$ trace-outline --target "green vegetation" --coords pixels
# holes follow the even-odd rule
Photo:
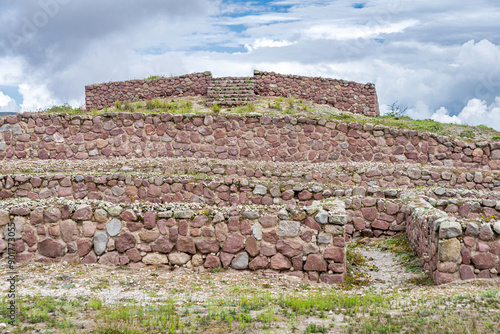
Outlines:
[[[395,104],[399,101],[395,101],[391,106],[390,104],[390,111],[384,116],[396,118],[404,117],[408,108],[409,107],[401,107],[398,105]]]
[[[173,99],[169,101],[164,101],[160,99],[155,99],[146,101],[146,109],[153,112],[171,112],[183,114],[186,113],[193,112],[193,105],[192,101],[187,100],[183,100],[177,101]]]
[[[390,112],[384,116],[370,117],[328,109],[321,105],[307,103],[301,99],[278,97],[274,99],[266,99],[252,103],[247,105],[224,110],[228,113],[243,113],[253,112],[259,105],[259,112],[276,115],[276,110],[286,114],[318,119],[324,119],[335,122],[355,122],[363,124],[381,125],[393,128],[415,130],[422,132],[429,132],[441,135],[460,137],[466,140],[500,140],[500,133],[484,125],[472,126],[440,123],[430,119],[415,120],[406,115],[407,107],[401,107],[395,101],[390,107]],[[218,106],[211,106],[208,110],[203,108],[194,108],[192,101],[180,98],[170,99],[163,99],[157,98],[148,101],[128,102],[116,101],[114,108],[107,108],[89,111],[79,108],[73,108],[66,105],[53,107],[44,111],[50,113],[85,114],[96,115],[111,111],[133,111],[145,113],[161,113],[166,112],[178,114],[192,113],[221,112]]]
[[[305,333],[327,333],[328,331],[327,327],[322,325],[317,325],[313,322],[314,323],[310,323],[307,327]]]
[[[410,243],[406,235],[393,238],[385,239],[372,243],[381,249],[390,251],[396,255],[399,263],[405,266],[407,272],[420,272],[423,270],[419,264],[419,260],[412,250]]]
[[[246,107],[246,111],[250,112],[254,112],[256,111],[256,107],[252,102],[248,102],[250,103],[247,103]]]
[[[124,111],[128,111],[133,112],[135,109],[135,105],[131,103],[128,101],[124,103],[123,109]]]
[[[473,139],[475,136],[473,131],[469,130],[465,130],[460,133],[460,137],[465,138]]]
[[[392,127],[401,128],[406,128],[426,132],[442,133],[442,131],[444,128],[443,124],[430,119],[420,120],[414,120],[407,116],[391,117],[393,116],[384,115],[374,119],[374,124],[380,124]]]
[[[73,114],[78,114],[87,113],[86,111],[80,108],[74,108],[68,105],[69,104],[65,104],[61,106],[55,106],[47,109],[42,112],[49,113],[64,113],[72,115]]]
[[[213,104],[212,104],[211,108],[210,108],[213,113],[219,113],[221,110],[221,106],[219,104],[215,103]]]
[[[344,285],[347,287],[357,285],[364,285],[368,284],[368,275],[362,270],[369,267],[367,259],[356,250],[356,244],[351,244],[346,247],[346,273],[344,277],[345,281]]]
[[[157,75],[153,75],[151,76],[150,76],[144,79],[145,80],[150,80],[162,78],[166,78],[165,76]]]
[[[275,99],[273,102],[269,101],[268,104],[268,108],[271,109],[275,109],[281,111],[283,107],[282,108],[283,98],[280,97],[280,98]]]
[[[215,273],[205,273],[190,285],[168,287],[167,297],[163,297],[164,286],[145,292],[155,300],[129,299],[111,303],[96,297],[52,297],[36,295],[19,297],[17,301],[18,312],[17,325],[11,329],[11,333],[22,333],[35,332],[42,327],[46,333],[248,333],[455,333],[495,333],[500,319],[500,291],[497,287],[477,283],[473,289],[456,290],[452,293],[435,293],[431,290],[410,291],[406,288],[385,290],[378,292],[372,288],[351,286],[347,290],[337,286],[306,284],[290,286],[283,280],[283,289],[267,284],[256,285],[255,281],[241,282],[221,280],[214,285]],[[407,248],[406,241],[400,238],[395,241],[382,241],[376,245],[404,256]],[[7,298],[0,300],[0,322],[7,323]],[[353,265],[366,265],[366,260],[353,253],[347,256]],[[159,280],[160,272],[155,271],[150,274]],[[207,298],[199,298],[201,291]],[[85,326],[90,321],[92,330]],[[350,246],[350,251],[355,250],[355,246]],[[100,284],[108,280],[101,279]]]

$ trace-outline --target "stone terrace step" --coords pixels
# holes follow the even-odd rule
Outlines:
[[[226,78],[215,78],[208,88],[207,93],[207,105],[211,105],[215,103],[220,104],[218,105],[233,106],[244,105],[254,100],[255,95],[254,91],[255,85],[249,78],[238,78],[228,77]]]
[[[320,183],[316,181],[284,179],[278,180],[278,178],[271,179],[233,175],[185,175],[153,173],[123,172],[87,172],[65,173],[61,172],[55,173],[8,174],[0,175],[0,199],[28,197],[35,200],[54,197],[75,198],[102,199],[112,202],[131,202],[137,200],[142,200],[159,203],[168,202],[195,202],[222,205],[253,203],[267,205],[288,203],[308,205],[313,201],[331,197],[371,196],[379,198],[396,198],[401,193],[405,193],[405,189],[391,189],[373,186],[348,185],[348,184],[335,185],[331,182]],[[476,199],[488,202],[486,206],[495,207],[500,197],[500,192],[433,187],[429,188],[416,188],[418,192],[427,196],[439,206],[447,205],[449,200],[450,204],[460,205],[465,201]],[[446,211],[451,213],[454,206],[450,206]],[[496,208],[500,209],[500,203]]]
[[[51,174],[7,175],[0,176],[0,199],[17,198],[22,198],[26,197],[34,200],[58,197],[73,199],[95,199],[118,203],[127,203],[139,200],[156,203],[191,202],[213,204],[224,206],[239,204],[257,204],[266,205],[291,204],[310,205],[313,200],[320,200],[332,197],[355,196],[363,196],[367,195],[383,198],[387,197],[392,198],[397,196],[398,190],[386,190],[353,186],[334,186],[312,182],[299,183],[291,181],[270,183],[265,180],[250,180],[246,178],[214,178],[200,179],[199,177],[170,175],[166,176],[154,175],[150,176],[133,173],[108,173],[90,174],[86,173],[70,175],[59,173]]]
[[[219,179],[224,179],[228,177],[235,179],[247,178],[251,183],[255,181],[276,183],[283,182],[315,182],[320,184],[353,185],[376,189],[383,188],[407,188],[435,186],[450,188],[500,191],[500,179],[498,171],[475,170],[438,166],[422,166],[418,164],[401,164],[394,165],[382,163],[320,163],[314,164],[247,161],[242,162],[229,160],[180,158],[161,158],[151,159],[143,158],[134,160],[118,159],[83,161],[70,161],[46,160],[42,163],[38,160],[23,160],[22,164],[18,161],[0,161],[0,174],[7,174],[58,173],[74,175],[81,173],[109,173],[118,172],[128,174],[139,171],[149,176],[186,175],[204,180],[215,177]]]

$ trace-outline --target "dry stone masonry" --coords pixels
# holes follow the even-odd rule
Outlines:
[[[126,102],[158,98],[196,96],[207,96],[209,105],[216,101],[221,104],[231,106],[243,104],[251,101],[253,96],[292,96],[317,103],[331,105],[340,110],[370,116],[380,115],[375,87],[372,83],[363,84],[342,80],[291,75],[285,75],[269,72],[254,71],[253,77],[234,77],[212,78],[211,72],[197,73],[176,77],[106,83],[86,86],[86,108],[90,110],[113,106],[116,101]]]
[[[193,205],[155,206],[131,206],[92,201],[51,201],[14,203],[4,201],[0,210],[0,228],[13,221],[16,227],[16,261],[21,262],[43,262],[66,261],[70,263],[97,263],[105,265],[128,265],[136,269],[148,265],[182,266],[212,268],[217,267],[252,270],[269,269],[288,272],[302,278],[305,272],[310,279],[339,284],[343,283],[345,268],[345,246],[344,227],[347,222],[343,201],[333,200],[304,207],[286,206],[261,207],[257,206],[233,207],[222,210],[214,207]],[[7,249],[4,240],[0,238],[0,253]]]
[[[25,113],[0,118],[0,255],[7,257],[7,225],[12,222],[16,226],[15,240],[16,262],[60,262],[109,265],[125,265],[135,268],[157,266],[167,269],[181,266],[201,270],[216,268],[274,271],[331,284],[343,284],[346,271],[346,243],[359,238],[391,237],[406,234],[428,273],[438,284],[476,278],[498,278],[500,269],[500,142],[470,142],[455,137],[378,125],[368,122],[348,122],[319,115],[299,116],[283,114],[233,113],[148,114],[137,112],[109,112],[97,115]],[[100,109],[115,103],[166,97],[206,96],[207,104],[239,105],[249,103],[257,96],[291,96],[334,106],[340,110],[370,116],[378,116],[378,104],[374,86],[332,79],[302,77],[255,71],[252,78],[213,78],[209,72],[176,77],[102,84],[86,87],[87,108]]]
[[[27,113],[0,118],[0,159],[96,159],[121,157],[134,158],[179,157],[212,158],[236,160],[291,162],[350,162],[421,163],[437,166],[494,169],[500,169],[500,142],[482,142],[472,143],[427,132],[412,131],[371,124],[351,123],[285,115],[273,117],[259,114],[234,114],[215,116],[208,114],[195,114],[179,115],[167,113],[152,115],[122,112],[105,114],[101,116]],[[421,173],[418,168],[404,177],[425,180],[435,176]],[[475,174],[473,179],[465,178],[467,182],[483,183],[483,179]],[[450,177],[449,182],[455,182],[449,172]]]
[[[478,278],[488,279],[497,278],[500,271],[500,221],[486,221],[480,222],[457,218],[449,215],[443,211],[437,210],[423,198],[414,197],[408,208],[408,214],[406,218],[407,234],[418,256],[422,258],[424,266],[430,273],[435,282],[439,284],[448,283],[457,280],[466,280]]]

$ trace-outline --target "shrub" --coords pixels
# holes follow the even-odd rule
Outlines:
[[[135,110],[135,106],[129,102],[128,101],[124,104],[123,109],[123,110],[128,111],[133,111]]]
[[[118,110],[122,110],[122,104],[118,99],[115,103],[115,108]]]
[[[210,108],[213,113],[219,113],[221,110],[221,106],[215,103],[213,104],[212,104],[211,108]]]
[[[395,101],[390,107],[390,111],[384,116],[397,118],[405,116],[406,110],[407,112],[408,107],[406,107],[402,108],[398,105],[395,104],[399,101]]]
[[[251,102],[249,102],[246,106],[247,111],[250,112],[255,112],[256,110],[256,109],[255,105]]]
[[[460,133],[460,137],[465,138],[469,138],[471,139],[475,137],[473,136],[475,136],[473,131],[471,130],[465,130]]]

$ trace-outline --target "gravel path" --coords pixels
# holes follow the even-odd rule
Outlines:
[[[420,278],[422,273],[408,272],[406,268],[398,262],[396,257],[391,251],[381,251],[374,247],[366,246],[359,246],[358,251],[361,254],[367,259],[370,269],[365,272],[370,276],[370,286],[371,286],[378,290],[385,290],[389,288],[401,287],[408,284],[408,280]]]

